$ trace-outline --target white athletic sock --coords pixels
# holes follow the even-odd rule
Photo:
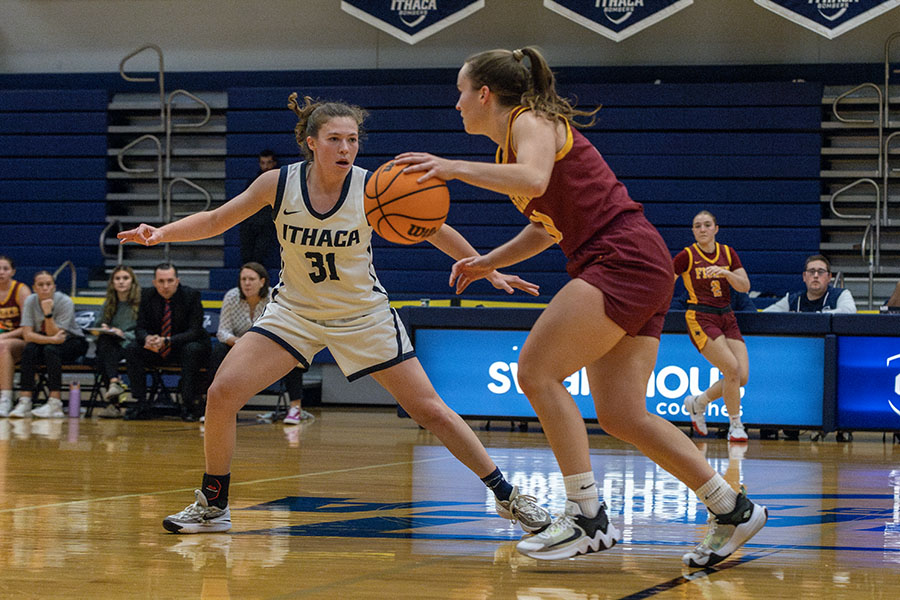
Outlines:
[[[734,510],[736,503],[738,494],[729,485],[720,474],[716,473],[712,478],[696,490],[696,495],[706,506],[711,512],[717,515],[726,514]]]
[[[705,391],[697,396],[695,401],[699,407],[705,408],[709,404],[710,400]]]
[[[567,499],[577,503],[579,506],[583,515],[587,517],[595,517],[599,511],[600,505],[596,483],[592,470],[584,473],[567,476],[563,477],[566,491]]]
[[[0,401],[6,400],[11,402],[12,401],[13,391],[4,389],[5,390],[0,390]]]
[[[731,427],[735,428],[742,427],[741,417],[739,415],[737,416],[729,416],[729,419]]]

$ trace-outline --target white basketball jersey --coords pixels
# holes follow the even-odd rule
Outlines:
[[[354,165],[345,182],[340,198],[334,207],[323,215],[314,210],[308,196],[306,175],[309,165],[306,161],[281,167],[274,209],[274,220],[280,245],[282,267],[279,282],[272,293],[274,300],[307,319],[318,321],[356,317],[388,306],[388,297],[377,278],[372,261],[371,237],[372,229],[365,218],[364,193],[367,171]]]

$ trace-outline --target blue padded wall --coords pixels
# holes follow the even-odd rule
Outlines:
[[[817,251],[819,240],[821,83],[739,83],[595,84],[570,75],[561,90],[583,107],[602,105],[595,124],[584,130],[660,231],[673,254],[692,241],[689,222],[698,211],[706,209],[717,215],[721,228],[718,240],[734,246],[743,259],[755,291],[776,295],[796,286],[804,257]],[[466,135],[454,106],[457,91],[449,84],[416,84],[309,87],[295,90],[316,98],[341,100],[360,105],[370,111],[358,164],[371,170],[401,151],[418,149],[450,157],[493,161],[494,145],[486,138]],[[265,147],[276,151],[283,165],[300,159],[292,131],[297,119],[286,107],[288,95],[296,89],[284,87],[230,88],[225,189],[229,197],[239,193],[256,170],[256,154]],[[427,243],[402,248],[376,238],[375,263],[383,283],[395,298],[452,296],[446,281],[452,261]],[[451,181],[451,209],[448,220],[478,249],[485,252],[513,236],[526,222],[504,196]],[[549,299],[566,281],[564,256],[556,248],[507,270],[541,284],[542,299]],[[212,279],[234,282],[237,252],[226,250],[226,271]],[[476,297],[507,297],[481,281],[466,293]],[[234,233],[225,238],[229,247],[238,244]]]
[[[53,270],[68,259],[77,266],[79,285],[86,285],[90,270],[104,262],[97,243],[104,224],[107,162],[107,145],[106,138],[108,93],[104,90],[0,90],[0,249],[0,253],[8,255],[18,264],[16,278],[30,284],[33,273],[39,269]],[[61,281],[60,290],[69,293],[65,277]]]

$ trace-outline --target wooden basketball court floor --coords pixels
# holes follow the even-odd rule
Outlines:
[[[494,514],[492,498],[477,478],[455,461],[433,436],[387,409],[347,409],[324,407],[314,422],[297,426],[257,423],[251,412],[241,416],[231,492],[233,531],[227,534],[173,535],[161,529],[162,518],[187,506],[202,474],[202,428],[178,421],[0,420],[0,598],[379,598],[526,599],[583,600],[607,598],[898,598],[900,589],[900,446],[882,442],[881,434],[856,434],[854,442],[765,440],[753,439],[743,447],[715,439],[699,443],[716,469],[769,507],[769,523],[746,548],[715,569],[701,570],[683,568],[679,557],[704,535],[706,513],[691,492],[630,447],[600,433],[591,434],[592,462],[613,518],[623,533],[621,543],[607,552],[563,561],[539,562],[515,553],[520,530]],[[507,478],[556,512],[563,508],[563,486],[551,452],[536,424],[526,433],[495,422],[489,431],[477,420],[472,425]]]

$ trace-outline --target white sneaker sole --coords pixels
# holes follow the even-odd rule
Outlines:
[[[767,507],[760,505],[754,504],[753,513],[748,521],[736,527],[735,532],[726,544],[716,552],[710,554],[703,565],[694,560],[695,555],[691,553],[685,554],[682,559],[687,566],[695,568],[704,568],[713,566],[725,560],[761,530],[767,522],[768,516]]]
[[[184,534],[226,532],[231,529],[231,521],[223,522],[191,523],[180,523],[167,519],[163,520],[163,527],[168,531],[173,533]]]
[[[540,560],[559,560],[586,554],[599,552],[610,549],[617,543],[620,533],[610,521],[605,535],[598,530],[595,540],[584,536],[568,544],[558,546],[548,550],[541,551],[544,546],[536,542],[537,536],[530,536],[518,543],[516,547],[517,551],[526,556]]]

